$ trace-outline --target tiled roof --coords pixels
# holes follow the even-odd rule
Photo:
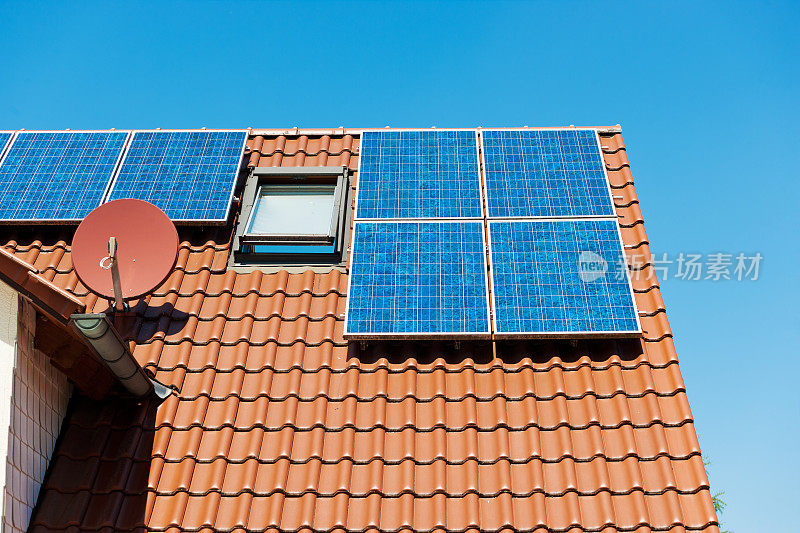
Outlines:
[[[161,405],[111,398],[101,402],[75,397],[32,523],[32,531],[97,530],[211,531],[254,530],[374,531],[497,530],[582,532],[719,531],[695,430],[653,267],[633,282],[645,332],[642,340],[612,341],[434,344],[390,342],[362,346],[342,339],[347,274],[237,273],[226,268],[230,228],[214,233],[184,233],[176,270],[166,283],[138,305],[126,331],[138,361],[176,392]],[[357,170],[358,135],[301,135],[255,136],[249,142],[251,165],[345,165]],[[648,243],[620,134],[601,137],[628,254],[648,255]],[[67,242],[53,239],[49,242],[17,238],[5,247],[34,266],[50,281],[84,300],[90,310],[106,307],[80,285],[73,271]]]
[[[65,324],[70,315],[85,310],[85,305],[81,300],[65,290],[55,285],[41,275],[33,266],[17,257],[12,253],[0,247],[0,278],[29,298],[52,319]]]

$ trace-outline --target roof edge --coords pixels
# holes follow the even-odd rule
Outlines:
[[[506,127],[486,127],[482,126],[457,128],[417,127],[369,127],[347,128],[342,127],[334,128],[302,128],[298,127],[288,128],[248,128],[249,135],[261,136],[300,135],[359,135],[365,131],[386,130],[390,131],[449,130],[460,129],[477,130],[492,129],[535,130],[592,129],[605,133],[621,133],[622,129],[621,124],[601,126],[577,126],[573,125],[565,126],[539,127],[522,126]]]
[[[71,314],[85,311],[85,304],[79,299],[41,276],[35,267],[13,255],[4,249],[0,247],[0,278],[18,292],[32,301],[35,306],[39,308],[52,319],[66,326]]]

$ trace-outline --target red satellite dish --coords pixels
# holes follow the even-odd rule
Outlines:
[[[114,270],[117,269],[121,299],[117,302],[117,309],[122,309],[122,300],[137,298],[150,292],[164,282],[171,273],[176,262],[178,247],[178,235],[174,224],[162,210],[148,202],[135,199],[119,199],[100,205],[85,217],[76,230],[72,245],[72,259],[78,279],[93,293],[109,299],[115,299],[114,280]]]

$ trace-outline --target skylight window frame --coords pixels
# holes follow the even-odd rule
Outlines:
[[[346,166],[323,166],[318,167],[254,167],[247,178],[242,196],[241,207],[233,242],[233,265],[280,264],[317,264],[340,265],[344,262],[344,252],[348,238],[347,209],[350,197],[349,170]],[[259,192],[264,185],[293,185],[298,186],[334,185],[334,195],[328,234],[291,233],[250,233],[249,228],[256,209]],[[297,249],[278,252],[265,252],[247,251],[245,247],[263,245],[293,247]],[[309,249],[314,246],[334,246],[331,253],[322,253]]]

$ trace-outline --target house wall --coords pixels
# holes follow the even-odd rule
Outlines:
[[[4,531],[26,531],[64,418],[71,393],[71,386],[65,376],[52,366],[45,354],[34,348],[35,323],[36,311],[29,302],[21,298],[13,289],[0,282],[0,461],[5,462],[5,468],[0,468],[0,485],[3,489],[2,522]]]

